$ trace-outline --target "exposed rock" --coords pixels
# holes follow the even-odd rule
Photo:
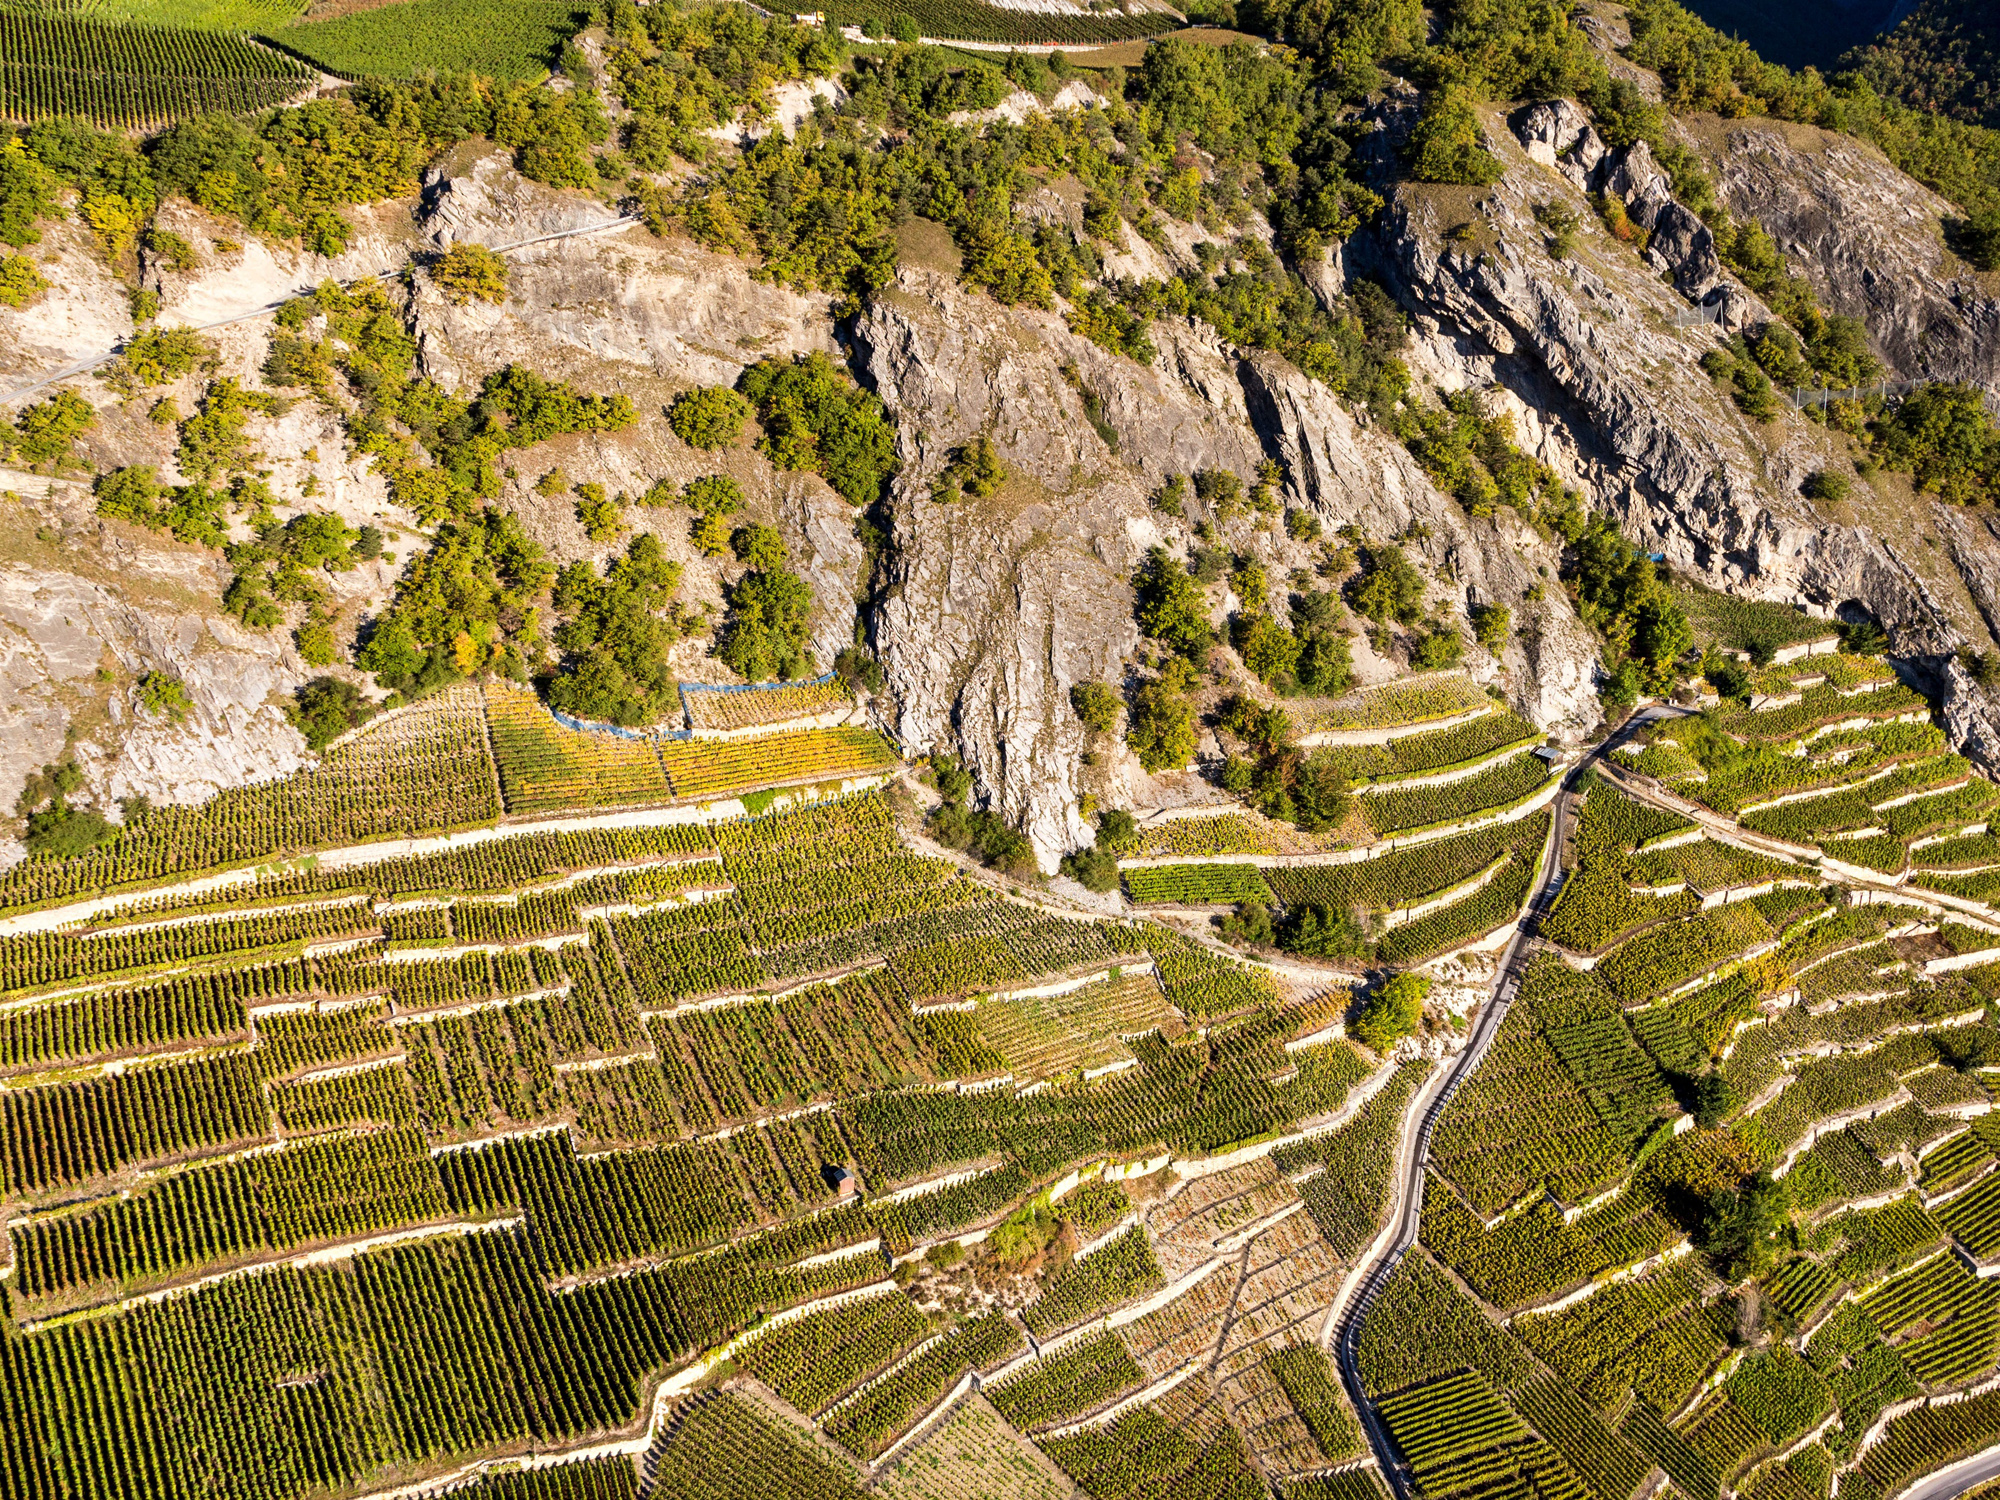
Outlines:
[[[589,197],[536,184],[514,172],[506,152],[486,152],[462,167],[447,161],[425,172],[419,210],[422,233],[439,248],[461,240],[496,247],[618,222],[620,217]]]
[[[1107,355],[1046,314],[1005,310],[933,273],[908,271],[857,325],[857,340],[874,385],[898,416],[905,471],[898,483],[891,582],[873,621],[907,750],[960,752],[999,808],[1024,824],[1046,866],[1089,835],[1075,811],[1083,730],[1068,707],[1069,686],[1084,679],[1117,681],[1136,642],[1128,580],[1147,547],[1182,526],[1149,510],[1145,496],[1169,474],[1219,467],[1246,474],[1267,454],[1286,463],[1292,497],[1334,527],[1351,521],[1378,539],[1421,525],[1411,549],[1459,591],[1456,601],[1508,602],[1526,628],[1504,661],[1524,711],[1575,734],[1595,722],[1594,645],[1561,600],[1521,604],[1535,573],[1526,555],[1554,556],[1525,526],[1502,538],[1493,523],[1473,523],[1429,482],[1401,444],[1360,424],[1327,390],[1272,355],[1242,356],[1196,324],[1158,324],[1159,360],[1149,368]],[[991,501],[942,506],[928,500],[928,482],[952,446],[988,431],[1010,469],[1010,481]],[[1061,371],[1071,361],[1119,441],[1117,458],[1106,450]],[[1184,800],[1165,785],[1141,785],[1136,766],[1120,761],[1129,806]],[[1274,576],[1308,558],[1266,532],[1244,543],[1269,554]]]
[[[1523,115],[1516,132],[1530,159],[1561,172],[1581,189],[1590,182],[1607,151],[1586,112],[1573,101],[1561,99],[1533,105]]]
[[[1673,277],[1676,286],[1691,300],[1700,301],[1715,285],[1721,270],[1711,231],[1693,212],[1678,202],[1669,202],[1658,210],[1652,222],[1653,235],[1647,249],[1648,260]]]
[[[1720,196],[1732,213],[1761,223],[1796,271],[1808,278],[1827,310],[1864,319],[1874,347],[1896,378],[1966,380],[2000,388],[2000,304],[1945,247],[1942,223],[1957,216],[1952,206],[1891,166],[1872,146],[1811,127],[1761,123],[1732,127],[1710,157]]]
[[[1899,654],[1930,662],[1954,738],[1976,755],[1993,742],[1991,703],[1948,658],[1982,622],[1945,600],[1942,575],[1928,579],[1876,528],[1838,521],[1798,495],[1798,485],[1820,458],[1821,431],[1788,411],[1768,430],[1743,420],[1696,366],[1696,356],[1717,336],[1708,327],[1675,328],[1671,317],[1684,305],[1621,246],[1592,232],[1592,276],[1551,260],[1529,226],[1529,205],[1547,192],[1548,173],[1520,155],[1493,193],[1494,220],[1503,233],[1498,248],[1473,258],[1442,244],[1440,216],[1419,189],[1398,190],[1378,237],[1387,270],[1405,296],[1431,319],[1427,358],[1439,367],[1463,369],[1466,382],[1497,380],[1546,417],[1533,449],[1619,515],[1627,531],[1679,570],[1737,594],[1872,615],[1888,629]],[[1643,196],[1652,180],[1636,146],[1606,178]]]

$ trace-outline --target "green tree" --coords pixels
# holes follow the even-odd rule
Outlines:
[[[749,572],[728,591],[729,612],[714,653],[747,681],[790,679],[806,675],[809,665],[806,655],[813,598],[809,585],[794,574],[782,569]]]
[[[336,737],[365,722],[375,710],[353,683],[335,677],[322,675],[311,679],[296,690],[293,704],[288,705],[288,717],[305,737],[309,746],[316,751],[324,750]]]
[[[182,722],[192,706],[182,679],[174,674],[160,671],[146,673],[139,683],[140,706],[150,715],[167,718],[176,724]]]
[[[669,423],[676,435],[692,447],[707,451],[733,446],[740,440],[742,426],[749,414],[749,407],[742,397],[726,387],[699,387],[683,393],[674,402],[668,412]]]
[[[1250,671],[1267,685],[1285,692],[1294,685],[1294,671],[1301,653],[1301,642],[1266,613],[1247,618],[1239,613],[1232,622],[1232,642]]]
[[[506,301],[508,289],[508,265],[502,257],[487,247],[470,241],[456,242],[438,261],[432,269],[432,278],[452,303],[462,305],[474,300],[497,304]]]
[[[1070,693],[1071,705],[1078,718],[1090,732],[1108,735],[1115,730],[1122,701],[1119,695],[1112,687],[1100,682],[1087,681],[1073,684]]]
[[[583,526],[587,539],[595,544],[613,540],[624,528],[622,507],[618,502],[608,497],[602,485],[593,483],[575,485],[577,519]]]
[[[833,488],[857,506],[873,503],[897,468],[894,430],[878,397],[858,387],[820,351],[788,361],[766,360],[745,370],[737,389],[754,405],[765,433],[758,446],[778,468],[819,472]]]
[[[118,829],[94,810],[70,807],[69,799],[84,786],[84,773],[73,758],[59,764],[45,765],[39,773],[31,773],[26,779],[15,810],[27,820],[24,841],[32,857],[52,859],[75,858],[117,838]]]
[[[1368,958],[1373,952],[1361,928],[1350,913],[1321,907],[1301,906],[1288,913],[1277,934],[1279,945],[1290,952],[1323,959]]]
[[[1160,546],[1151,548],[1134,582],[1138,595],[1138,623],[1144,634],[1164,642],[1191,659],[1200,657],[1214,642],[1214,633],[1207,621],[1207,601],[1181,563]]]
[[[1352,1027],[1353,1036],[1376,1053],[1388,1052],[1401,1038],[1413,1034],[1421,1020],[1423,1004],[1430,985],[1428,977],[1412,972],[1395,975],[1365,1002]]]
[[[1356,610],[1379,625],[1393,620],[1406,626],[1421,620],[1425,584],[1421,575],[1396,545],[1367,548],[1363,570],[1349,586],[1350,597]]]
[[[1790,1212],[1789,1184],[1762,1171],[1739,1187],[1720,1189],[1709,1197],[1698,1241],[1727,1281],[1733,1282],[1768,1271],[1781,1247]]]
[[[72,388],[64,387],[48,398],[23,408],[15,419],[16,445],[22,458],[33,464],[62,464],[72,459],[72,441],[95,424],[95,412],[88,401]]]
[[[308,666],[319,667],[334,666],[340,659],[340,651],[331,623],[322,619],[313,619],[302,625],[295,633],[295,643],[302,661]]]
[[[738,528],[730,535],[730,547],[736,558],[754,570],[771,571],[782,569],[787,562],[787,552],[782,535],[774,527],[753,523]]]
[[[624,556],[610,561],[601,573],[589,561],[574,562],[561,573],[551,600],[561,620],[553,636],[565,659],[548,686],[551,705],[579,717],[630,726],[658,723],[679,705],[678,679],[669,659],[674,644],[690,631],[692,620],[672,605],[682,575],[679,565],[665,557],[658,539],[648,532],[633,536]]]
[[[1146,773],[1181,769],[1193,758],[1198,742],[1193,705],[1166,680],[1159,677],[1142,684],[1135,695],[1126,741],[1137,754]]]
[[[1120,880],[1117,856],[1109,851],[1093,846],[1063,855],[1060,864],[1060,873],[1077,881],[1092,892],[1105,893],[1117,889]]]
[[[22,255],[10,255],[0,259],[0,305],[15,309],[23,308],[26,303],[46,288],[48,284],[32,260]]]
[[[1504,174],[1504,166],[1482,146],[1479,117],[1467,92],[1449,84],[1434,91],[1426,101],[1411,136],[1408,161],[1412,177],[1421,182],[1490,186]]]
[[[1504,605],[1490,604],[1475,607],[1473,613],[1475,641],[1496,658],[1505,647],[1511,628],[1511,611]]]

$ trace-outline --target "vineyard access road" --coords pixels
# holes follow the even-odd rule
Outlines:
[[[61,381],[83,374],[117,356],[120,349],[99,352],[48,374],[33,383],[0,395],[0,406],[24,398]],[[615,219],[513,242],[486,247],[501,254],[552,241],[621,230],[641,221],[637,215],[622,215]],[[196,326],[194,332],[209,331],[274,313],[289,299],[280,299]],[[377,273],[350,278],[345,286],[396,276],[402,268],[392,267]],[[304,285],[293,295],[307,295],[315,288]]]
[[[1401,1260],[1418,1239],[1430,1142],[1438,1121],[1463,1082],[1478,1068],[1518,991],[1521,973],[1538,946],[1538,926],[1561,886],[1563,849],[1575,790],[1585,771],[1639,727],[1640,720],[1632,717],[1593,746],[1565,776],[1555,801],[1550,841],[1541,876],[1498,966],[1491,1001],[1480,1009],[1465,1047],[1440,1076],[1420,1091],[1405,1122],[1391,1189],[1392,1224],[1367,1250],[1356,1267],[1358,1287],[1343,1316],[1338,1309],[1332,1324],[1335,1350],[1343,1383],[1364,1427],[1379,1466],[1399,1500],[1410,1500],[1412,1485],[1365,1390],[1358,1360],[1358,1342],[1369,1310]]]

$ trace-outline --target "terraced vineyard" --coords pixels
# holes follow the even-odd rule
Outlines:
[[[14,874],[19,909],[89,896],[0,941],[0,1191],[8,1207],[8,1330],[0,1342],[0,1492],[44,1496],[213,1494],[205,1454],[232,1453],[247,1496],[305,1496],[535,1454],[533,1467],[491,1470],[467,1492],[530,1496],[678,1495],[720,1463],[794,1495],[853,1494],[857,1475],[916,1496],[930,1467],[1056,1496],[1068,1474],[1108,1472],[1093,1414],[1142,1385],[1142,1344],[1102,1327],[1168,1287],[1147,1205],[1169,1180],[1158,1168],[1338,1118],[1372,1065],[1331,1026],[1339,1012],[1162,927],[1023,904],[904,844],[888,798],[829,784],[785,792],[801,770],[895,768],[881,741],[840,730],[660,746],[563,728],[515,689],[454,693],[371,728],[251,804],[178,814],[122,851]],[[1185,1388],[1107,1420],[1122,1433],[1172,1432],[1165,1453],[1188,1474],[1354,1456],[1358,1430],[1335,1385],[1252,1341],[1227,1348]],[[1269,1230],[1241,1278],[1216,1277],[1248,1330],[1294,1341],[1344,1264],[1303,1214]],[[893,1256],[940,1280],[968,1258],[1011,1290],[999,1309],[951,1308],[896,1284]],[[351,847],[339,858],[192,885],[163,883],[304,841],[316,830]],[[422,828],[484,823],[478,838],[428,848],[370,842],[420,816],[416,785],[433,770],[442,791]],[[687,800],[704,775],[766,810]],[[1059,1239],[1062,1253],[1003,1253],[1015,1232]],[[700,1391],[703,1361],[727,1355],[728,1388]],[[1116,1179],[1142,1162],[1154,1185],[1135,1198]],[[1022,1365],[1031,1336],[1076,1345]],[[970,1396],[972,1372],[990,1375],[998,1411]],[[609,806],[615,826],[574,826]]]
[[[355,735],[304,776],[139,824],[108,850],[0,875],[22,927],[0,940],[0,1190],[8,1207],[8,1333],[0,1341],[6,1494],[183,1496],[211,1453],[238,1454],[260,1500],[354,1492],[498,1458],[470,1493],[646,1498],[756,1480],[782,1495],[1320,1495],[1379,1500],[1366,1430],[1320,1340],[1396,1200],[1399,1146],[1430,1063],[1376,1063],[1341,1036],[1352,975],[1248,964],[1160,919],[1091,916],[912,850],[878,777],[899,764],[873,731],[839,728],[664,742],[569,730],[518,689],[450,692]],[[1569,826],[1566,884],[1480,1066],[1459,1082],[1432,1133],[1419,1231],[1361,1328],[1358,1366],[1398,1461],[1421,1496],[1633,1500],[1656,1465],[1684,1498],[1895,1482],[2000,1438],[1985,1398],[1909,1406],[1975,1386],[2000,1366],[2000,1154],[1988,1087],[2000,922],[1926,908],[1915,890],[1865,890],[1653,802],[1645,784],[1601,773]],[[1384,827],[1446,810],[1442,835],[1333,857],[1232,813],[1159,837],[1179,858],[1122,870],[1133,903],[1327,913],[1353,921],[1377,962],[1412,968],[1513,924],[1551,844],[1551,811],[1495,813],[1547,789],[1550,770],[1486,713],[1390,742],[1410,765],[1469,758],[1447,781],[1388,781],[1356,798]],[[1848,747],[1909,808],[1965,774],[1899,725]],[[1935,844],[1938,875],[1978,865],[1982,834],[1954,830]],[[1778,1228],[1733,1240],[1746,1201]],[[1856,794],[1820,789],[1774,813]]]

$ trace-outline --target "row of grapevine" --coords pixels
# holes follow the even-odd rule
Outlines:
[[[212,32],[85,19],[46,11],[0,8],[0,115],[29,120],[60,115],[83,117],[109,127],[156,126],[195,114],[253,112],[286,102],[314,82],[312,71],[292,59],[237,36]]]

